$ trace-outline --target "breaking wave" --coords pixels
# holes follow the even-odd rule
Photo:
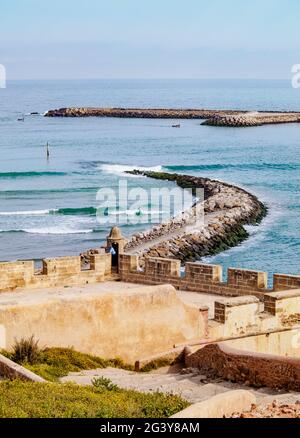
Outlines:
[[[162,171],[163,167],[159,165],[160,166],[148,167],[135,166],[127,165],[107,164],[100,164],[98,168],[103,171],[107,173],[121,175],[119,174],[124,174],[124,173],[136,170],[145,171],[153,171],[158,172]]]

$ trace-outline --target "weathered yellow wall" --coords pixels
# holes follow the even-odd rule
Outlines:
[[[233,338],[240,338],[242,339],[231,340],[225,343],[235,349],[275,355],[292,357],[296,358],[300,357],[300,290],[293,290],[289,291],[276,292],[265,294],[264,303],[260,303],[258,299],[250,296],[246,297],[232,298],[215,303],[215,319],[209,322],[209,338],[213,340],[219,340]]]
[[[291,331],[258,336],[250,338],[238,340],[227,342],[225,344],[233,348],[240,350],[253,352],[265,354],[275,355],[296,358],[300,358],[300,330],[291,330]]]
[[[14,342],[15,338],[28,337],[34,334],[41,346],[69,347],[73,346],[76,350],[109,358],[119,357],[129,362],[171,349],[175,343],[181,343],[203,337],[206,329],[207,317],[207,308],[199,312],[199,308],[187,306],[178,296],[174,288],[170,285],[148,286],[141,286],[110,282],[96,285],[88,285],[83,288],[57,289],[38,291],[32,291],[2,294],[0,300],[0,324],[5,330],[5,338],[2,347],[10,348]]]

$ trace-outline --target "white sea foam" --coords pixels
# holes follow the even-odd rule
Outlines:
[[[165,214],[168,212],[156,210],[145,210],[141,209],[140,211],[136,210],[132,210],[128,209],[130,210],[123,210],[119,211],[115,210],[109,211],[109,215],[112,216],[132,216],[140,214],[143,215],[156,215]]]
[[[128,172],[136,170],[143,171],[151,171],[158,172],[162,171],[163,167],[161,166],[148,167],[134,166],[127,165],[107,164],[100,164],[99,169],[107,173],[113,174],[122,175]],[[130,175],[126,174],[129,176],[139,177],[139,175]]]
[[[26,233],[32,234],[53,235],[57,235],[78,234],[85,234],[92,233],[94,229],[75,229],[64,227],[56,226],[58,227],[33,228],[29,229],[26,229],[22,230]]]
[[[40,216],[47,215],[56,211],[58,211],[59,210],[51,209],[53,210],[46,209],[45,210],[41,210],[23,211],[18,211],[4,212],[0,212],[0,216]]]
[[[222,258],[226,259],[236,253],[249,251],[251,247],[256,247],[260,245],[265,241],[267,234],[273,227],[280,218],[284,215],[285,211],[283,207],[275,201],[271,199],[265,204],[268,204],[268,212],[267,216],[263,219],[261,223],[257,225],[243,225],[250,237],[240,244],[229,249],[219,254],[211,256],[204,257],[202,260],[206,263],[214,263],[217,259],[219,262]]]

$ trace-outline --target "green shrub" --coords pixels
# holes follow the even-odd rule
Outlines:
[[[14,348],[12,353],[5,351],[0,352],[10,359],[24,366],[45,379],[54,382],[72,372],[78,372],[82,370],[86,370],[111,367],[124,369],[134,371],[134,366],[126,364],[123,360],[119,358],[108,360],[95,356],[78,352],[71,348],[47,348],[39,351],[37,343],[33,337],[28,340],[22,340],[15,344]],[[37,348],[32,348],[36,345]]]
[[[39,341],[35,340],[34,336],[29,337],[31,338],[25,339],[27,338],[22,338],[19,340],[15,340],[15,344],[13,346],[13,351],[11,357],[12,360],[18,363],[34,365],[36,363],[38,363],[40,355],[40,349],[38,345]]]
[[[100,369],[109,367],[123,369],[130,371],[134,371],[134,366],[127,364],[120,358],[110,359],[104,359],[96,356],[78,352],[71,348],[46,348],[41,351],[38,347],[38,343],[32,336],[29,340],[23,339],[15,344],[12,354],[6,351],[2,351],[2,354],[20,364],[24,366],[45,379],[54,382],[72,372],[79,372],[83,370]],[[145,365],[140,371],[146,373],[163,367],[170,366],[178,362],[179,358],[174,359],[167,358],[157,359]]]
[[[118,386],[114,384],[111,380],[102,376],[103,377],[100,377],[92,379],[92,385],[99,390],[104,391],[104,390],[111,391],[117,391],[119,390]]]
[[[5,381],[1,383],[0,400],[0,418],[166,418],[180,411],[189,405],[186,401],[177,396],[161,394],[162,393],[147,394],[124,390],[112,391],[105,389],[100,391],[94,386],[79,386],[74,384],[40,383],[17,381]]]

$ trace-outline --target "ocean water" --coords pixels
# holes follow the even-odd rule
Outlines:
[[[95,212],[97,191],[103,187],[117,188],[119,180],[128,180],[129,188],[142,187],[148,190],[167,184],[143,178],[127,177],[123,170],[141,167],[203,176],[223,180],[243,187],[255,194],[269,206],[269,215],[258,227],[249,227],[250,238],[239,246],[206,261],[234,267],[240,267],[295,274],[300,274],[299,258],[300,250],[300,125],[296,124],[237,129],[201,126],[201,120],[181,120],[181,129],[172,129],[173,120],[95,119],[52,119],[41,116],[48,109],[70,106],[217,108],[230,108],[254,110],[300,110],[300,91],[293,89],[288,81],[103,81],[37,81],[9,82],[7,89],[0,90],[0,260],[33,259],[79,253],[100,244],[105,238],[111,225],[98,223]],[[123,233],[127,235],[148,225],[123,224]],[[127,216],[130,212],[121,209],[110,214]],[[48,141],[50,145],[50,160],[46,159],[45,146]],[[24,122],[16,121],[24,114]],[[39,115],[28,115],[37,111]]]

